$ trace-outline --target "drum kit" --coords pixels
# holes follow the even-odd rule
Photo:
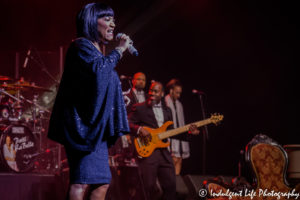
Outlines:
[[[26,172],[41,168],[42,163],[44,170],[50,168],[52,164],[53,155],[49,156],[45,156],[45,154],[49,154],[50,151],[45,144],[46,131],[50,114],[49,110],[38,104],[38,93],[43,92],[54,92],[47,88],[35,85],[36,84],[28,82],[22,79],[15,81],[11,78],[6,76],[0,76],[0,167],[1,171]]]

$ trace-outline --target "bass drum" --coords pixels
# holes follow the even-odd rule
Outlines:
[[[25,172],[29,171],[33,168],[36,157],[38,155],[37,150],[37,145],[35,137],[32,133],[30,129],[26,126],[22,124],[0,124],[0,149],[1,167],[5,170],[16,172]]]

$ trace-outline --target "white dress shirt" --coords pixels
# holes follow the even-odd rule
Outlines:
[[[153,109],[154,114],[159,127],[161,127],[162,126],[164,122],[164,118],[163,113],[161,102],[160,103],[153,105],[152,109]]]
[[[142,90],[139,91],[134,88],[133,87],[133,91],[136,97],[137,97],[138,103],[141,103],[145,101],[145,92]]]

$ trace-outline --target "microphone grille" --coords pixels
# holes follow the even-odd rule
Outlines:
[[[118,33],[116,36],[116,40],[120,40],[120,39],[123,34],[124,33]]]

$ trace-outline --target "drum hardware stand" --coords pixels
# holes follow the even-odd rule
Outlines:
[[[45,150],[40,152],[39,154],[42,155],[46,155],[50,153],[52,153],[50,159],[52,160],[48,160],[46,170],[51,170],[52,172],[59,173],[63,172],[64,169],[62,168],[65,163],[67,163],[67,159],[63,160],[61,160],[61,145],[59,144],[53,147],[49,148],[48,148]],[[40,156],[41,159],[44,157]],[[47,160],[47,157],[46,158]]]
[[[37,103],[37,99],[38,95],[34,95],[34,97],[33,101],[31,101],[25,98],[21,95],[20,98],[24,100],[30,104],[36,106],[36,108],[37,108],[48,113],[51,113],[49,110],[43,107],[38,104]]]
[[[18,113],[17,116],[15,116],[9,117],[9,121],[16,121],[20,120],[22,112],[21,114],[21,103],[23,103],[23,102],[18,96],[17,94],[17,97],[16,97],[10,94],[4,90],[5,89],[0,88],[0,94],[2,94],[6,95],[12,99],[16,101],[17,102],[15,102],[11,104],[12,112],[15,113],[14,109],[18,109]],[[18,93],[19,95],[19,91],[17,91]],[[15,118],[16,117],[18,118]]]
[[[48,148],[50,147],[44,145],[45,143],[43,135],[44,131],[43,124],[42,120],[44,113],[51,113],[49,110],[43,107],[37,103],[38,99],[38,95],[34,95],[33,99],[31,100],[27,99],[22,96],[20,96],[21,99],[32,105],[31,111],[32,115],[33,127],[32,126],[33,134],[34,134],[39,137],[39,141],[38,152],[39,156],[38,158],[42,166],[41,168],[37,168],[41,174],[42,173],[53,173],[53,172],[57,173],[61,168],[61,145],[60,145],[53,147]]]
[[[48,76],[57,86],[59,85],[59,81],[56,80],[50,73],[47,69],[45,64],[41,58],[37,50],[34,47],[37,56],[38,58],[37,60],[34,56],[30,55],[27,57],[32,60],[40,67],[41,71],[45,72]]]
[[[29,100],[25,98],[21,95],[20,94],[20,98],[27,102],[28,103],[32,105],[33,105],[32,113],[33,127],[33,133],[35,134],[39,134],[39,151],[43,150],[42,143],[43,142],[42,135],[43,130],[38,130],[37,128],[37,124],[38,120],[37,113],[41,113],[40,114],[44,112],[50,113],[50,111],[44,108],[38,104],[37,105],[37,101],[38,95],[34,95],[34,97],[32,101]],[[40,126],[41,127],[43,127],[42,124],[41,120],[39,120]]]
[[[3,90],[5,89],[0,88],[0,93],[2,93],[8,96],[16,101],[20,103],[23,102],[18,98],[17,98],[10,94],[5,91]]]
[[[34,95],[34,97],[32,101],[28,100],[25,100],[29,103],[32,104],[32,112],[33,128],[33,132],[34,134],[38,134],[39,138],[39,152],[40,156],[39,157],[40,161],[44,164],[43,168],[40,170],[46,170],[46,173],[55,173],[59,172],[60,174],[61,165],[62,167],[61,154],[61,145],[59,144],[53,147],[46,147],[45,145],[46,143],[43,136],[45,131],[43,127],[44,127],[43,121],[41,119],[43,118],[43,114],[46,113],[50,113],[50,111],[44,108],[37,103],[38,97],[38,95]],[[45,172],[41,171],[39,172],[43,173]]]
[[[13,103],[12,107],[13,109],[13,113],[17,114],[15,115],[17,116],[13,116],[19,120],[21,120],[22,113],[22,109],[21,102],[23,101],[15,101],[17,102]],[[18,99],[20,99],[20,90],[17,90],[16,97]]]

